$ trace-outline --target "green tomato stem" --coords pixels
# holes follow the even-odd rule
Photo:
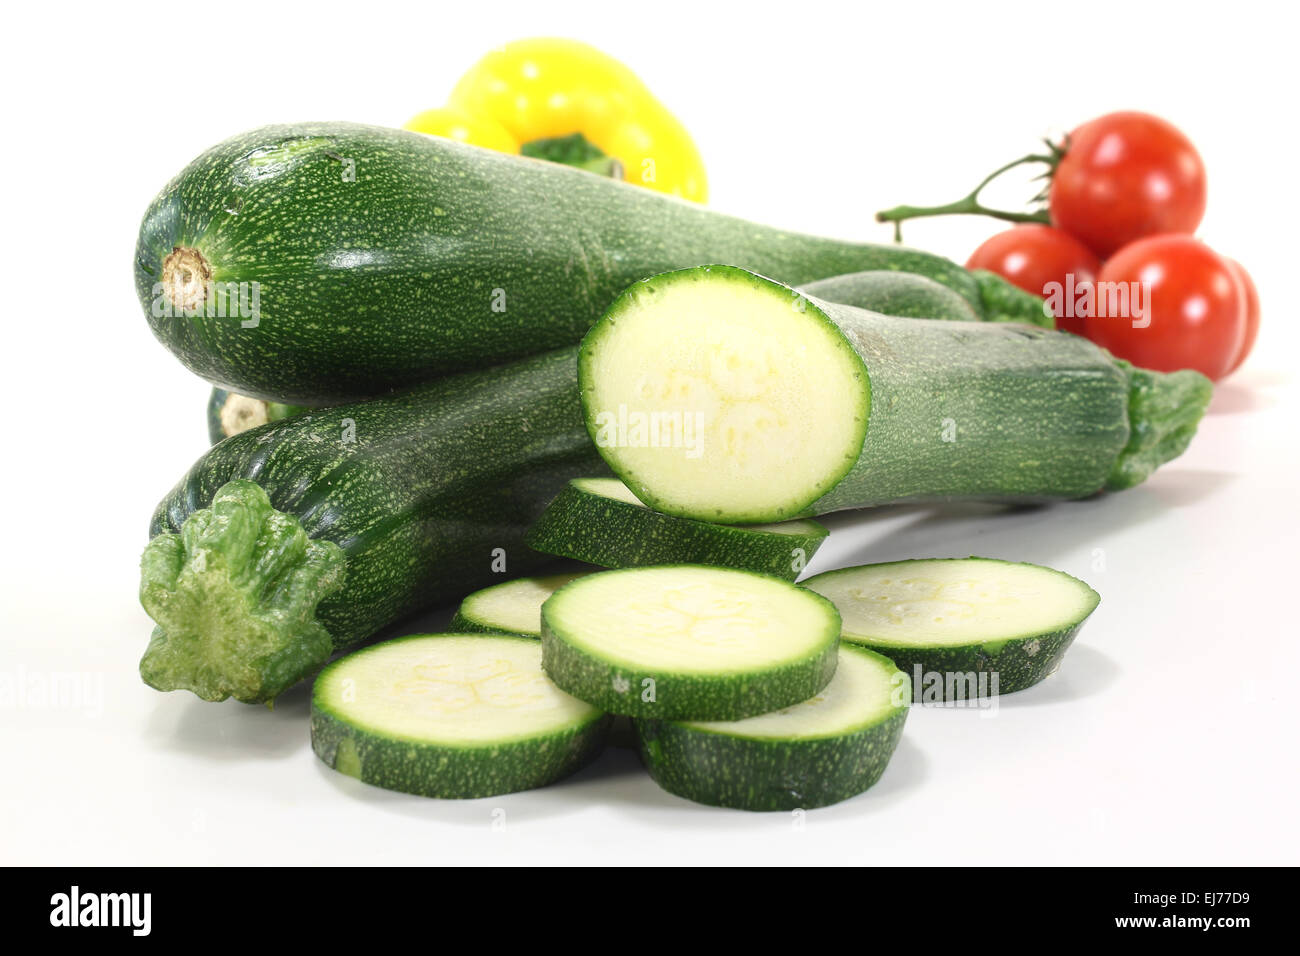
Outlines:
[[[979,199],[981,193],[991,182],[1012,169],[1027,164],[1043,163],[1049,167],[1047,174],[1048,178],[1063,153],[1049,143],[1050,152],[1046,154],[1029,154],[1004,165],[988,175],[968,195],[949,203],[932,206],[902,205],[878,212],[875,217],[878,222],[892,222],[895,226],[895,241],[901,242],[901,223],[914,219],[946,215],[981,215],[1016,223],[1050,223],[1049,212],[1044,208],[1028,212],[995,209],[982,204]]]

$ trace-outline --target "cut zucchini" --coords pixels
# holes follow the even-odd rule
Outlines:
[[[519,578],[476,591],[465,597],[448,625],[448,631],[459,632],[508,634],[539,639],[541,635],[540,614],[542,604],[560,587],[589,572],[583,571],[551,575]]]
[[[829,532],[823,525],[807,519],[752,526],[728,526],[662,514],[643,505],[621,481],[613,478],[583,478],[571,480],[526,535],[524,542],[537,551],[571,558],[607,568],[637,567],[675,563],[714,565],[771,574],[792,581],[797,578]]]
[[[824,301],[732,266],[704,266],[650,277],[626,289],[585,337],[579,354],[579,378],[587,430],[612,471],[650,508],[668,514],[726,524],[753,524],[901,501],[967,498],[1020,502],[1078,498],[1134,486],[1186,447],[1208,402],[1211,384],[1197,372],[1156,373],[1132,368],[1081,337],[1020,324],[903,319]]]
[[[911,677],[917,702],[958,701],[1010,693],[1032,686],[1054,672],[1084,621],[1099,604],[1099,595],[1085,583],[1062,572],[1036,565],[973,557],[961,559],[926,559],[867,565],[826,572],[809,579],[804,585],[833,601],[842,616],[842,639],[874,650],[890,658]]]
[[[653,778],[663,789],[699,803],[756,811],[807,809],[829,805],[863,792],[879,780],[900,739],[911,696],[908,677],[887,658],[863,648],[841,644],[835,676],[822,691],[810,699],[780,710],[733,722],[677,722],[652,719],[635,721],[642,760]]]
[[[827,684],[834,672],[840,620],[832,604],[820,596],[776,578],[737,570],[688,565],[602,571],[582,578],[557,591],[542,607],[543,669],[559,687],[607,712],[664,719],[734,720],[774,710],[810,698]]]
[[[541,671],[541,645],[535,640],[505,635],[441,634],[397,638],[357,651],[330,664],[317,676],[312,695],[311,732],[313,750],[329,767],[378,787],[431,797],[476,798],[544,786],[577,770],[603,749],[612,718],[557,689]]]

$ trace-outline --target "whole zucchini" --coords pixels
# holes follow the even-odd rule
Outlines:
[[[625,286],[647,275],[706,262],[730,262],[793,284],[860,270],[899,270],[924,274],[956,290],[983,315],[986,296],[977,277],[947,259],[908,249],[819,238],[760,226],[621,182],[560,165],[502,154],[411,132],[350,124],[268,126],[223,142],[196,158],[155,199],[142,218],[134,264],[137,292],[155,335],[193,371],[214,383],[255,398],[318,406],[381,394],[451,371],[474,368],[575,343]]]
[[[157,507],[142,564],[141,601],[158,625],[140,666],[145,682],[161,690],[188,689],[204,699],[268,700],[320,668],[334,651],[356,643],[407,613],[487,584],[502,571],[521,572],[551,559],[522,546],[522,534],[569,478],[604,470],[584,430],[575,382],[576,349],[570,347],[498,368],[452,376],[385,399],[301,414],[233,436],[210,449]]]
[[[207,419],[209,439],[214,444],[231,436],[269,422],[278,421],[309,410],[306,406],[290,405],[251,398],[219,388],[213,387],[207,406]]]

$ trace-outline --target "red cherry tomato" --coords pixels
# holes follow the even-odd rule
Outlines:
[[[1178,129],[1158,117],[1138,112],[1117,112],[1087,122],[1071,133],[1066,153],[1053,174],[1048,201],[1052,222],[1084,243],[1103,259],[1134,240],[1157,234],[1194,232],[1203,217],[1206,201],[1206,177],[1202,160],[1190,141]]]
[[[1260,317],[1260,306],[1257,288],[1246,270],[1235,260],[1224,257],[1229,266],[1235,273],[1242,287],[1245,305],[1244,332],[1243,341],[1236,358],[1227,374],[1235,372],[1244,362],[1252,350],[1258,333]]]
[[[1095,343],[1141,367],[1165,372],[1191,367],[1216,380],[1226,374],[1239,354],[1245,331],[1245,292],[1228,262],[1199,241],[1187,235],[1163,235],[1143,239],[1126,246],[1102,266],[1096,286],[1096,306],[1085,322],[1085,335]]]
[[[1058,284],[1058,295],[1072,299],[1072,289],[1094,282],[1100,269],[1100,263],[1090,250],[1076,239],[1059,229],[1040,224],[1026,224],[1017,226],[992,236],[976,249],[966,264],[968,269],[984,269],[995,273],[1024,290],[1046,298],[1053,290],[1051,284]],[[1057,327],[1079,334],[1083,333],[1083,319],[1074,317],[1071,309],[1056,309]]]

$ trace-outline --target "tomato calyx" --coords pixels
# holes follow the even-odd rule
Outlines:
[[[1051,223],[1047,205],[1051,180],[1057,167],[1068,151],[1069,136],[1060,145],[1048,139],[1043,140],[1047,152],[1027,154],[1000,167],[985,177],[971,192],[959,199],[942,205],[928,206],[901,205],[877,212],[875,218],[877,222],[892,222],[894,226],[894,241],[902,242],[901,223],[914,219],[946,215],[980,215],[1015,223]],[[1030,201],[1032,209],[1026,212],[991,208],[980,203],[980,194],[992,182],[1013,169],[1030,164],[1042,164],[1047,168],[1032,181],[1043,181],[1044,185]]]

